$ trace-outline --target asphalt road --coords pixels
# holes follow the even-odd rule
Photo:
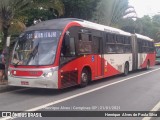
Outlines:
[[[160,101],[160,65],[154,67],[149,70],[142,70],[134,72],[131,72],[128,76],[124,77],[121,75],[116,76],[97,81],[91,83],[85,88],[78,88],[77,86],[61,90],[32,89],[28,88],[21,90],[8,92],[0,93],[0,111],[20,111],[31,110],[50,111],[54,111],[54,109],[61,111],[67,110],[78,111],[83,111],[89,109],[92,111],[148,111],[152,110]],[[128,118],[122,117],[117,118],[111,117],[112,118],[103,117],[99,118],[95,117],[82,118],[68,117],[62,118],[54,118],[56,120],[83,120],[81,119],[89,120],[118,120],[140,120],[144,117],[126,117]],[[159,118],[151,118],[158,120]],[[53,119],[53,118],[46,118],[49,119]],[[43,119],[45,118],[40,118]]]

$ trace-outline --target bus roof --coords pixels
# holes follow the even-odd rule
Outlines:
[[[107,26],[95,23],[84,20],[83,22],[79,22],[77,23],[82,24],[82,26],[89,28],[98,30],[107,32],[112,33],[120,34],[123,35],[127,36],[131,36],[131,33],[127,32],[124,31],[119,29]]]
[[[136,38],[138,38],[150,41],[154,41],[154,40],[146,36],[141,35],[136,33],[135,35],[138,37]]]
[[[73,19],[69,18],[62,18],[60,19],[55,19],[44,21],[41,22],[35,25],[31,26],[26,29],[26,31],[38,30],[51,29],[56,29],[63,30],[67,24],[68,24],[73,21],[76,21],[77,19],[77,21],[81,19],[71,18]]]
[[[66,26],[68,24],[72,22],[76,22],[80,24],[82,26],[88,28],[97,30],[104,31],[111,33],[122,34],[122,35],[131,36],[131,34],[122,30],[115,28],[114,28],[107,26],[102,25],[95,23],[80,19],[74,18],[61,18],[59,19],[55,19],[51,20],[43,21],[35,25],[31,26],[26,29],[26,31],[38,30],[51,29],[58,29],[63,30]]]

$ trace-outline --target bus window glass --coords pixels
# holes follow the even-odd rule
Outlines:
[[[89,35],[87,34],[81,34],[83,42],[84,41],[89,41]]]
[[[89,54],[89,53],[92,53],[92,40],[91,40],[91,35],[90,34],[83,34],[82,32],[81,35],[82,37],[81,37],[82,39],[78,41],[78,53],[80,53],[80,54]],[[80,36],[80,35],[79,36]],[[80,37],[79,37],[80,38]]]
[[[100,52],[100,42],[102,38],[101,37],[93,36],[93,42],[94,52],[95,54],[99,54]]]
[[[138,39],[138,52],[141,53],[142,53],[142,40],[140,39]]]
[[[53,64],[55,58],[58,41],[61,34],[61,32],[59,31],[46,30],[44,31],[36,31],[26,32],[24,36],[20,38],[19,39],[16,44],[15,47],[13,54],[13,59],[12,57],[11,63],[14,65],[48,65]]]
[[[63,40],[61,52],[61,56],[66,57],[74,56],[75,54],[75,40],[72,36],[71,38],[70,35],[65,35]]]
[[[116,45],[114,44],[106,44],[106,49],[107,53],[116,53]]]
[[[117,50],[116,45],[116,36],[112,34],[107,33],[106,36],[105,50],[105,53],[116,53],[116,48]]]
[[[74,56],[75,54],[75,39],[74,38],[70,38],[70,54]]]

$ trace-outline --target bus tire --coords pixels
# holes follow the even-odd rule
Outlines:
[[[82,88],[87,86],[90,78],[88,77],[90,77],[89,72],[88,70],[84,68],[81,73],[81,80],[80,87]]]
[[[127,76],[129,72],[129,65],[126,61],[124,68],[124,76]]]
[[[150,67],[150,63],[149,59],[146,66],[146,70],[148,70]]]

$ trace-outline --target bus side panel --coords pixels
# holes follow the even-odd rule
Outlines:
[[[61,85],[60,88],[64,88],[72,86],[79,84],[80,84],[81,73],[83,68],[86,66],[90,68],[91,70],[92,79],[94,78],[95,72],[94,65],[95,67],[95,61],[93,61],[93,56],[94,56],[95,59],[96,57],[95,55],[85,55],[83,56],[82,56],[70,61],[67,62],[69,63],[64,63],[66,64],[62,66],[59,71],[59,77],[60,75],[59,81],[61,81]]]
[[[146,68],[148,61],[150,64],[150,66],[154,66],[155,64],[155,53],[147,53],[149,54],[145,53],[142,53],[137,56],[139,56],[139,60],[138,64],[139,62],[138,67],[140,69]]]
[[[132,54],[108,54],[104,55],[106,57],[104,57],[106,61],[105,64],[107,67],[107,71],[105,68],[105,77],[112,76],[117,74],[124,73],[124,66],[126,62],[129,62],[129,71],[132,71]]]
[[[84,67],[89,67],[91,70],[91,80],[98,80],[98,79],[106,77],[111,76],[122,73],[123,69],[123,67],[120,72],[117,67],[118,66],[113,66],[112,63],[107,62],[106,59],[102,58],[98,55],[84,55],[84,56],[77,58],[73,60],[72,60],[61,67],[59,71],[59,79],[61,82],[61,86],[58,88],[64,88],[80,84],[81,80],[81,73]],[[102,68],[105,73],[105,75],[101,76],[97,76],[97,72],[98,66],[99,65],[98,61],[100,61],[101,61],[106,64],[102,67]],[[98,60],[97,62],[96,57]],[[119,59],[116,60],[119,61]],[[95,60],[92,59],[94,58]],[[127,58],[126,60],[128,60]],[[122,64],[121,66],[123,66]]]

